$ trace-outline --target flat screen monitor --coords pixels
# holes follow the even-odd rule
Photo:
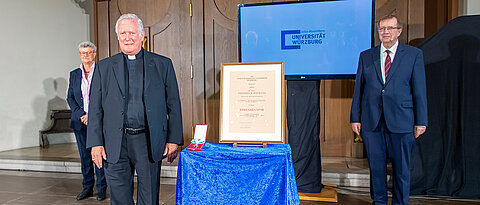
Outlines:
[[[374,0],[329,0],[323,1],[284,2],[252,4],[242,4],[238,6],[239,32],[239,62],[285,62],[284,72],[287,80],[343,79],[354,78],[357,70],[359,55],[362,51],[372,47],[373,43],[374,17]]]

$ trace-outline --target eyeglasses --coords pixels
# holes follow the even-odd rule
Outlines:
[[[79,52],[81,56],[82,55],[90,55],[94,52],[92,51],[88,51],[86,52]]]
[[[390,27],[382,27],[378,28],[379,33],[381,31],[391,31],[395,29],[400,29],[400,27],[394,27],[388,26]]]

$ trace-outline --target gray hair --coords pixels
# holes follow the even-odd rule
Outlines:
[[[80,50],[81,48],[88,47],[92,48],[93,52],[95,53],[97,48],[96,47],[93,43],[89,41],[84,41],[86,42],[83,42],[78,45],[78,49]]]
[[[380,27],[380,22],[386,20],[395,18],[397,21],[397,28],[403,28],[403,24],[402,24],[397,16],[393,14],[389,14],[389,15],[384,16],[379,19],[376,23],[377,28],[379,29]]]
[[[121,20],[128,19],[135,19],[137,21],[138,25],[138,29],[139,33],[138,34],[140,38],[142,34],[142,31],[144,31],[144,27],[142,21],[137,15],[129,13],[130,14],[124,14],[119,17],[116,23],[115,27],[115,31],[117,34],[118,37],[118,25]]]

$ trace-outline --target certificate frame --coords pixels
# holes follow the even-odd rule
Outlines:
[[[262,144],[271,143],[285,143],[285,95],[284,62],[265,62],[263,63],[222,63],[221,74],[220,101],[219,143],[258,143]]]

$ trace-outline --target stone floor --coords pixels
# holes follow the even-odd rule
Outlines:
[[[76,201],[75,197],[82,189],[81,185],[82,181],[81,174],[63,173],[37,172],[23,171],[0,171],[0,179],[2,186],[0,186],[0,204],[31,205],[64,204],[110,204],[109,195],[105,201],[97,202],[95,198],[96,192],[94,196],[81,201]],[[175,178],[161,178],[160,204],[175,204]]]
[[[18,170],[0,170],[0,204],[36,205],[49,204],[110,204],[109,198],[103,202],[99,202],[93,197],[80,201],[76,201],[75,197],[81,190],[81,174],[73,169],[69,172],[24,171],[23,169]],[[348,181],[349,177],[365,177],[366,172],[368,176],[368,170],[365,159],[333,158],[324,158],[322,162],[325,175],[330,176],[326,178],[324,176],[322,181],[338,185],[338,203],[305,201],[301,201],[301,205],[326,204],[353,204],[357,205],[370,204],[369,190],[368,185],[364,186],[364,180],[352,181]],[[70,161],[78,164],[78,156],[75,144],[62,144],[60,145],[52,145],[49,149],[34,148],[30,148],[0,152],[0,163],[4,163],[1,160],[25,160],[36,163],[43,160],[48,161]],[[459,205],[480,204],[480,200],[466,200],[442,198],[435,198],[412,196],[410,199],[410,204],[443,205]],[[171,177],[162,177],[160,191],[160,204],[175,204],[175,178]],[[168,166],[176,167],[175,163]]]

